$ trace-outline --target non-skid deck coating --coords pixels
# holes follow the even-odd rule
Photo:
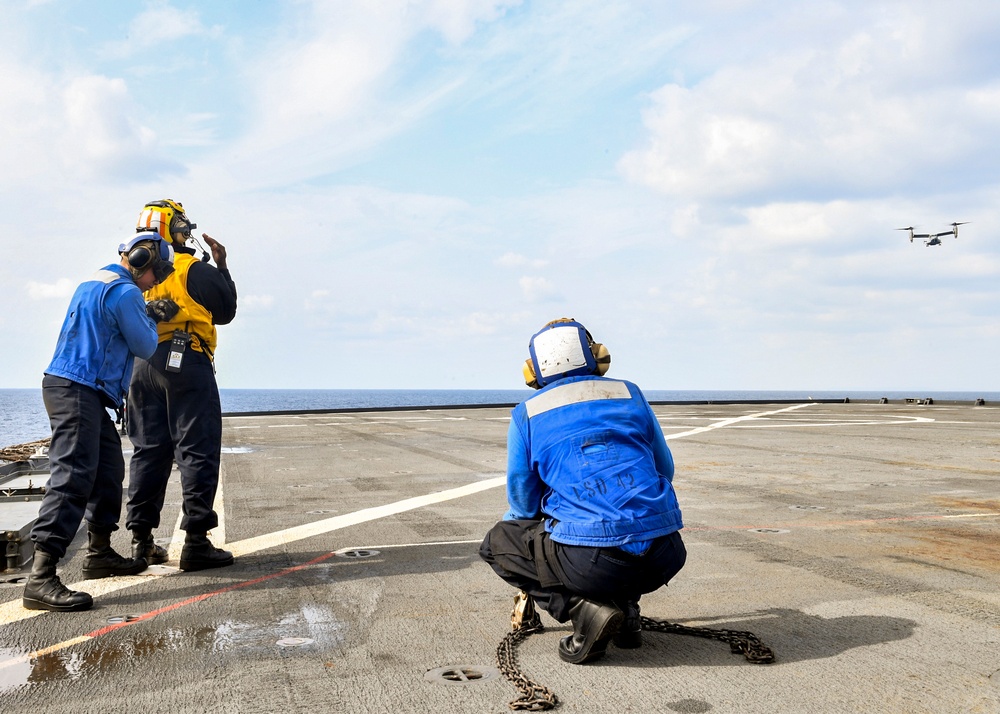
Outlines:
[[[82,533],[60,570],[64,582],[95,594],[96,608],[84,613],[31,613],[20,608],[21,584],[0,584],[0,711],[7,712],[504,712],[516,691],[493,671],[496,646],[508,630],[513,593],[477,556],[477,543],[506,507],[503,481],[508,408],[230,417],[225,420],[220,539],[239,556],[230,568],[186,574],[164,565],[147,575],[80,583]],[[753,631],[776,652],[776,664],[753,666],[720,642],[649,632],[641,650],[615,650],[594,665],[565,665],[556,656],[556,641],[570,629],[543,615],[546,632],[531,636],[519,649],[521,668],[561,697],[561,711],[701,713],[1000,712],[1000,410],[991,405],[806,404],[654,406],[677,462],[676,486],[684,514],[689,563],[670,586],[642,599],[644,615],[686,624]],[[174,472],[158,539],[175,533],[180,496]],[[127,551],[127,534],[118,532],[115,545]],[[458,671],[455,683],[439,672]]]

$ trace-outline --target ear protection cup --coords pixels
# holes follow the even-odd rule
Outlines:
[[[599,376],[604,376],[610,368],[611,362],[611,357],[610,353],[604,345],[600,343],[596,343],[592,342],[590,346],[594,357],[597,364],[595,373]]]
[[[145,270],[150,269],[154,272],[158,281],[162,281],[173,272],[174,253],[172,247],[156,233],[148,231],[138,234],[126,243],[119,244],[118,253],[124,257],[135,278],[139,277]]]
[[[532,360],[529,358],[524,363],[522,370],[523,377],[527,386],[534,389],[538,389],[542,386],[538,382],[536,377]]]
[[[148,266],[154,260],[155,256],[154,252],[147,246],[140,245],[133,248],[127,255],[127,260],[130,266],[135,269],[140,270]]]

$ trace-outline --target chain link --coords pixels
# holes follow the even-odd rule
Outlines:
[[[509,702],[510,709],[517,711],[543,711],[555,708],[559,703],[558,697],[550,689],[527,677],[519,670],[516,648],[530,635],[542,632],[544,628],[530,598],[522,593],[515,597],[515,607],[512,616],[512,631],[505,636],[498,647],[496,655],[499,671],[520,693],[519,697]],[[686,626],[640,616],[642,630],[700,637],[719,640],[728,643],[732,653],[741,653],[750,662],[756,664],[772,663],[775,659],[772,650],[763,644],[756,635],[747,631]]]
[[[747,631],[686,626],[641,616],[642,630],[694,636],[719,640],[728,643],[732,653],[742,653],[749,662],[757,664],[763,664],[772,663],[775,658],[771,649],[763,644],[756,635]]]
[[[501,642],[497,650],[497,665],[502,675],[519,691],[520,696],[509,703],[510,709],[516,711],[543,711],[552,709],[558,705],[559,699],[550,689],[530,679],[520,672],[517,662],[516,647],[529,636],[544,629],[539,619],[536,624],[530,623],[508,633]]]
[[[521,696],[509,703],[511,710],[542,711],[554,708],[559,703],[556,695],[547,688],[529,679],[521,673],[517,664],[516,647],[529,636],[544,629],[540,617],[535,609],[533,600],[526,592],[521,591],[515,596],[511,619],[512,631],[502,640],[497,650],[497,660],[498,668],[505,678],[520,692]]]

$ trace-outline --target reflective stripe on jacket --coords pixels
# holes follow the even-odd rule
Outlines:
[[[154,322],[146,316],[142,295],[128,271],[120,265],[112,264],[100,270],[76,289],[62,326],[53,358],[45,372],[92,388],[105,394],[115,406],[121,406],[130,381],[134,354],[146,359],[154,353],[157,343]]]
[[[554,540],[570,545],[615,546],[647,541],[683,528],[681,514],[672,485],[673,461],[656,418],[638,387],[630,382],[591,376],[563,378],[545,387],[513,410],[508,437],[508,497],[511,507],[505,519],[547,517],[547,527]]]

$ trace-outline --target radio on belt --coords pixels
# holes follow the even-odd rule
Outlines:
[[[180,330],[176,330],[173,335],[170,351],[169,350],[165,369],[169,372],[180,372],[183,358],[187,346],[191,341],[191,334]]]

